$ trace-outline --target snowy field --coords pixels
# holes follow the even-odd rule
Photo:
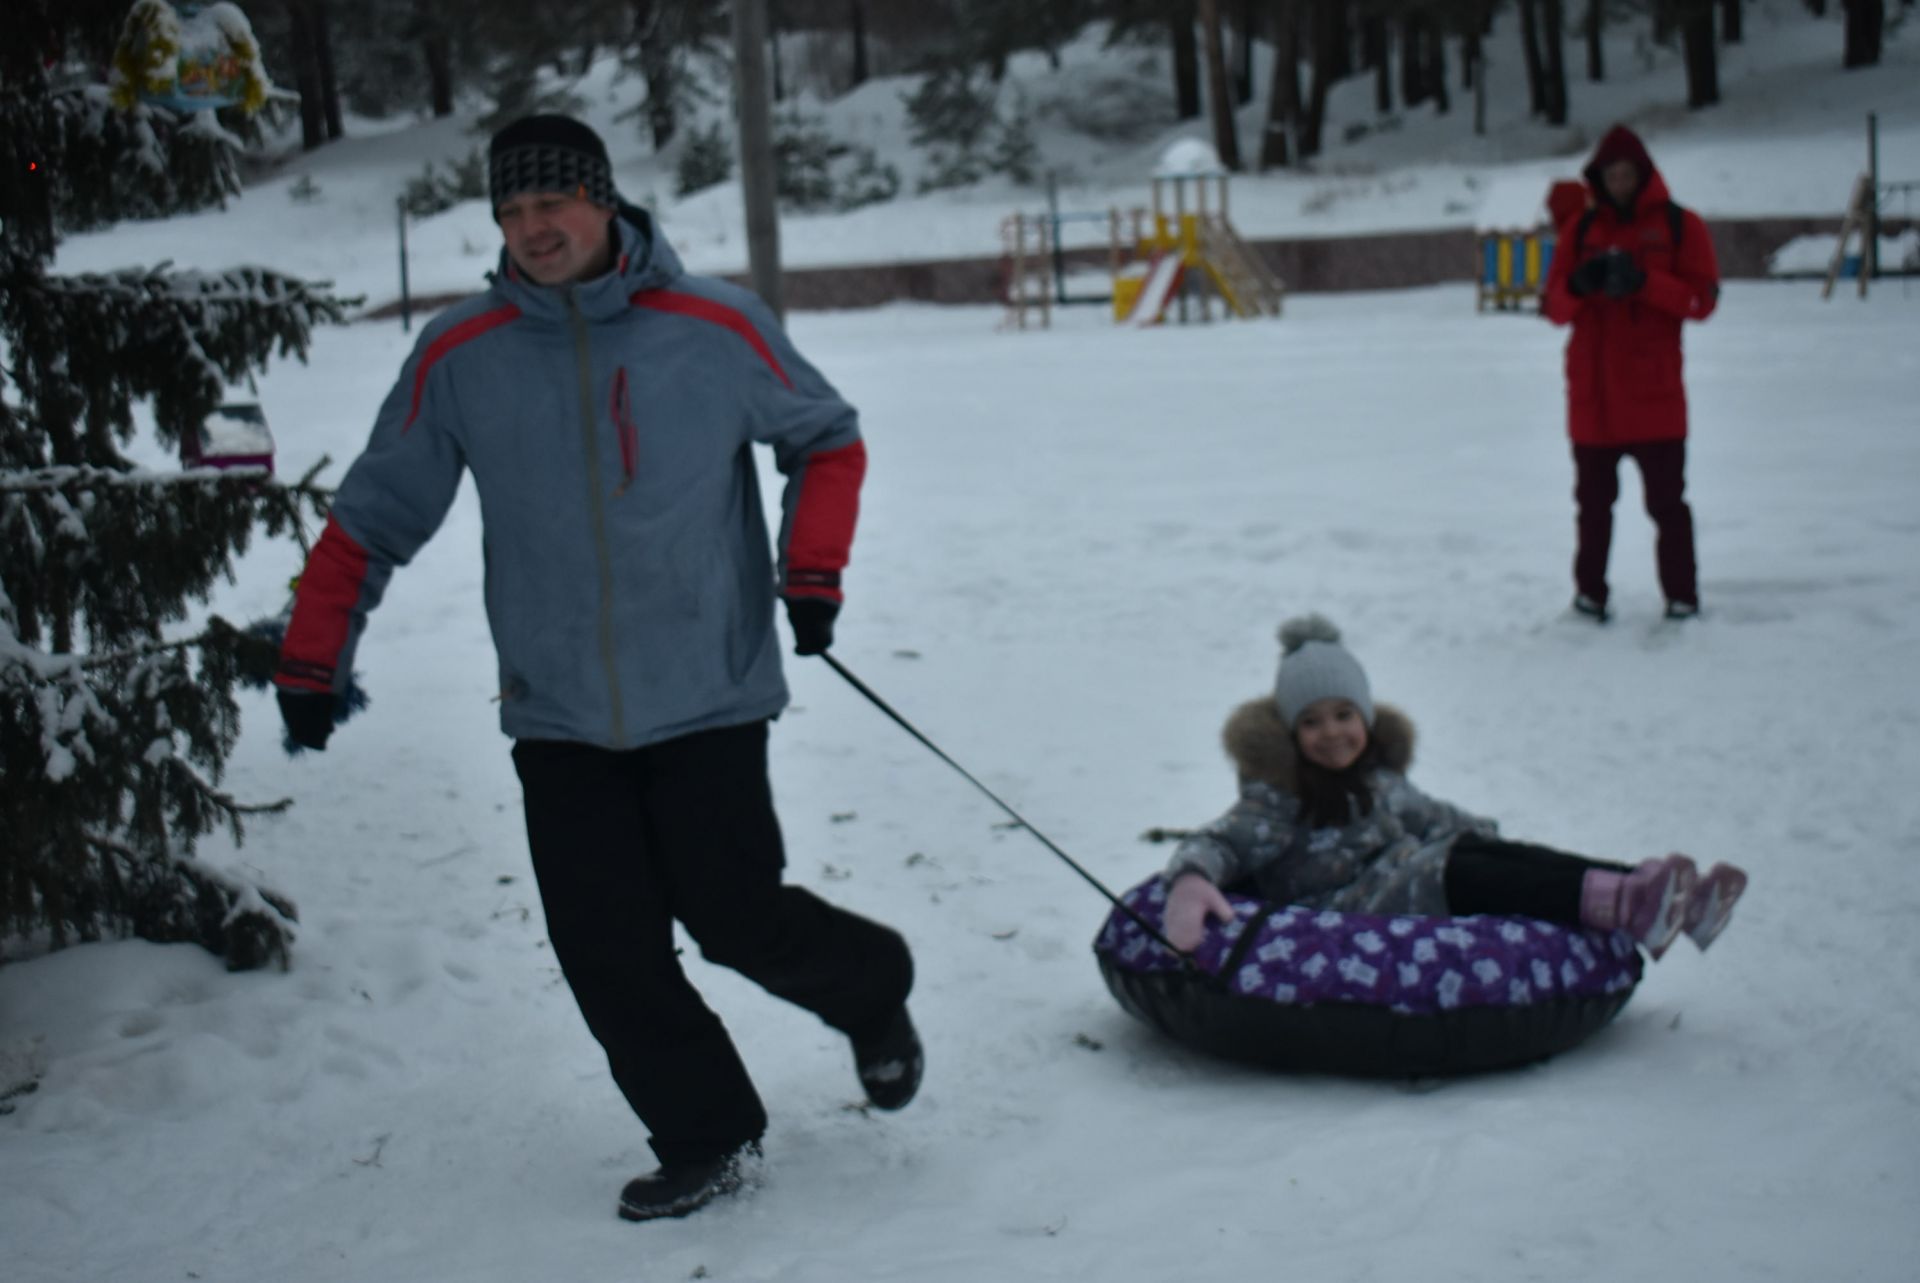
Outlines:
[[[923,1095],[899,1116],[863,1113],[843,1040],[689,952],[689,969],[735,1033],[773,1114],[765,1185],[681,1222],[625,1225],[612,1214],[620,1184],[653,1162],[545,948],[481,609],[477,509],[468,486],[438,539],[395,580],[359,657],[372,704],[318,756],[285,757],[270,699],[252,695],[228,782],[244,798],[298,800],[238,850],[204,847],[292,894],[303,918],[292,972],[232,975],[198,949],[129,942],[75,949],[0,969],[0,1054],[43,1075],[0,1121],[0,1232],[9,1283],[565,1281],[1164,1280],[1911,1280],[1920,1251],[1920,791],[1919,289],[1887,282],[1865,303],[1803,283],[1733,286],[1713,320],[1687,330],[1704,617],[1664,627],[1636,478],[1625,476],[1613,566],[1618,620],[1602,630],[1567,617],[1572,519],[1557,332],[1534,318],[1474,315],[1471,287],[1291,299],[1283,320],[1133,332],[1078,311],[1049,333],[996,333],[996,310],[907,308],[794,317],[797,341],[862,409],[873,460],[836,656],[1115,890],[1166,858],[1141,831],[1210,819],[1234,792],[1215,734],[1230,706],[1269,687],[1281,617],[1317,607],[1344,625],[1381,698],[1406,708],[1423,732],[1414,780],[1528,838],[1629,860],[1674,849],[1745,864],[1755,881],[1730,932],[1704,957],[1683,941],[1599,1036],[1543,1066],[1464,1080],[1403,1084],[1278,1076],[1207,1060],[1131,1021],[1105,992],[1089,947],[1106,908],[1090,888],[818,662],[790,661],[796,704],[774,729],[775,777],[794,881],[906,931],[921,968],[913,1006],[930,1051]],[[310,367],[280,366],[260,384],[286,475],[353,456],[410,340],[389,322],[320,334]],[[277,610],[297,552],[260,544],[215,606],[238,619]]]

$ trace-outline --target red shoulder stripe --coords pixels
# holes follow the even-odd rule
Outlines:
[[[337,661],[347,642],[352,618],[367,573],[368,553],[330,517],[300,577],[293,611],[282,644],[277,685],[330,692]]]
[[[819,596],[838,602],[842,598],[837,586],[837,574],[848,562],[858,511],[858,496],[868,461],[863,442],[857,440],[845,446],[812,455],[807,460],[793,519],[786,559],[788,570],[787,596]],[[805,572],[835,572],[832,582],[821,582],[819,575]]]
[[[419,414],[426,379],[433,365],[454,348],[518,317],[521,313],[517,305],[507,304],[471,318],[452,327],[428,346],[416,370],[409,413],[401,428],[403,433],[408,430]]]
[[[755,326],[738,310],[698,296],[660,289],[638,291],[629,298],[632,305],[694,318],[729,329],[746,340],[786,387],[792,388],[792,382]]]

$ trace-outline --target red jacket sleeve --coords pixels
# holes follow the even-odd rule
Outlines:
[[[1552,323],[1558,325],[1570,324],[1588,300],[1575,297],[1569,289],[1568,281],[1572,268],[1574,230],[1578,221],[1577,217],[1561,227],[1556,234],[1555,251],[1550,262],[1547,279],[1542,290],[1542,314]]]
[[[848,562],[858,513],[858,499],[867,464],[864,442],[856,440],[847,445],[813,454],[806,461],[792,519],[782,594],[787,597],[822,597],[837,603],[841,601],[840,574]]]

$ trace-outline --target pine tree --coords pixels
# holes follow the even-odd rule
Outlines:
[[[308,483],[277,484],[262,469],[163,473],[137,468],[121,452],[134,436],[133,405],[147,401],[163,444],[198,431],[232,382],[289,353],[304,357],[312,325],[343,320],[344,303],[319,287],[255,266],[214,273],[134,269],[70,276],[48,274],[60,229],[207,206],[237,191],[234,139],[205,116],[190,123],[146,105],[124,113],[69,71],[70,6],[27,0],[10,15],[0,58],[0,564],[0,938],[35,937],[54,947],[114,935],[201,943],[237,969],[287,961],[294,911],[290,902],[194,857],[196,840],[220,826],[240,840],[244,815],[286,805],[248,806],[219,787],[239,727],[235,683],[271,668],[271,648],[216,617],[187,626],[257,527],[284,536],[323,510],[325,494]]]

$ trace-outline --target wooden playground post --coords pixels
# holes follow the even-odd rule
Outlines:
[[[1024,215],[1016,211],[1011,217],[1011,266],[1008,287],[1009,303],[1014,313],[1015,329],[1026,329],[1026,299],[1024,254],[1025,242]]]
[[[1186,252],[1185,237],[1186,213],[1186,198],[1184,180],[1176,175],[1173,179],[1174,201],[1173,240],[1174,252],[1183,258],[1183,266]],[[1183,271],[1178,299],[1178,320],[1184,325],[1188,319],[1188,304]]]
[[[1207,185],[1204,176],[1195,179],[1196,208],[1194,218],[1194,231],[1190,252],[1196,266],[1205,258],[1200,249],[1204,244],[1208,219],[1207,202]],[[1211,291],[1202,287],[1198,292],[1200,318],[1203,323],[1211,323]]]
[[[1872,202],[1871,179],[1868,174],[1861,174],[1856,180],[1848,204],[1837,243],[1829,265],[1821,296],[1823,300],[1830,298],[1835,284],[1844,267],[1847,245],[1857,227],[1868,235],[1872,235],[1872,220],[1868,211]],[[1863,245],[1861,266],[1858,276],[1858,292],[1860,297],[1866,297],[1868,288],[1867,248]]]
[[[1059,284],[1054,255],[1058,245],[1058,223],[1057,218],[1038,225],[1036,251],[1041,267],[1040,311],[1042,328],[1050,328],[1053,297]]]

